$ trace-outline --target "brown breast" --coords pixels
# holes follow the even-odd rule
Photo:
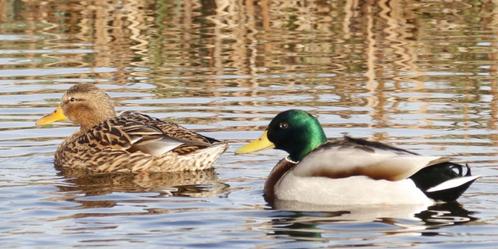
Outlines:
[[[297,165],[297,164],[289,161],[284,158],[284,159],[280,160],[272,170],[269,175],[265,183],[264,190],[264,199],[271,205],[272,205],[275,198],[275,194],[274,189],[275,185],[285,173],[292,169],[293,167]]]

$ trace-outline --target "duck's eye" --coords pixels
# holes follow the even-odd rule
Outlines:
[[[288,127],[288,123],[287,122],[283,122],[279,124],[279,128],[283,129],[287,129]]]

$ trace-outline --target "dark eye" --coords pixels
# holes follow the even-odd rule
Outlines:
[[[288,127],[288,123],[284,122],[283,122],[279,124],[279,128],[283,129],[287,129]]]
[[[75,102],[77,100],[75,99],[77,98],[71,97],[69,101],[71,102]]]

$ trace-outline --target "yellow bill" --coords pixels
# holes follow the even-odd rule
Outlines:
[[[276,146],[268,139],[267,135],[267,131],[264,131],[260,138],[253,140],[249,143],[241,147],[235,151],[235,154],[243,154],[250,153],[262,150],[269,148],[273,148]]]
[[[51,113],[44,116],[36,121],[36,125],[39,126],[45,125],[58,121],[65,120],[66,118],[62,109],[60,106],[58,106],[55,111]]]

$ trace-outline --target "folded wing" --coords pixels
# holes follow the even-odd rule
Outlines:
[[[125,112],[114,119],[108,120],[95,127],[83,136],[79,138],[80,143],[95,143],[99,143],[92,146],[108,147],[131,152],[139,151],[156,156],[160,156],[170,151],[174,151],[180,154],[187,154],[200,148],[208,147],[218,140],[206,137],[175,124],[166,122],[135,112]]]
[[[429,166],[448,161],[448,158],[429,156],[421,156],[408,151],[376,142],[372,142],[360,139],[346,137],[342,140],[329,142],[313,151],[299,163],[295,170],[296,175],[305,176],[320,176],[332,178],[342,178],[352,176],[362,175],[367,176],[373,179],[382,179],[394,181],[405,179],[422,169]]]

